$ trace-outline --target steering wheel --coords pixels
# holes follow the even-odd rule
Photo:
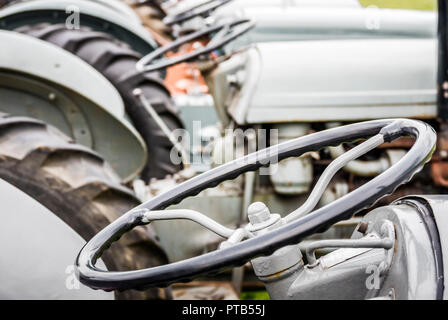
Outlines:
[[[163,19],[163,23],[169,26],[174,24],[178,24],[191,19],[198,16],[207,17],[215,10],[219,7],[233,0],[209,0],[187,9],[181,11],[172,15],[168,15]]]
[[[179,38],[168,45],[158,48],[142,58],[136,65],[137,70],[141,72],[151,72],[172,66],[180,63],[194,60],[194,59],[220,48],[247,32],[255,26],[255,21],[248,19],[239,19],[234,21],[225,23],[215,26],[208,27],[204,29]],[[182,45],[212,34],[215,33],[206,46],[195,50],[184,55],[171,58],[164,58],[153,63],[155,59],[164,55],[168,52],[175,50]]]
[[[213,169],[191,179],[127,212],[93,237],[81,250],[75,262],[77,275],[82,283],[96,289],[110,290],[143,289],[155,286],[166,286],[174,282],[188,281],[200,275],[215,274],[225,268],[243,265],[252,258],[271,255],[276,250],[286,246],[299,243],[306,237],[318,232],[322,232],[338,221],[348,219],[360,210],[368,208],[381,198],[394,192],[396,188],[410,180],[430,159],[436,145],[436,134],[430,126],[420,121],[404,119],[386,119],[357,123],[318,132],[282,143],[235,160]],[[323,180],[328,180],[334,170],[343,167],[348,162],[385,142],[390,142],[402,136],[415,136],[415,143],[402,159],[378,176],[341,198],[323,207],[306,214],[295,212],[283,218],[285,224],[266,233],[254,235],[249,225],[242,229],[232,230],[221,225],[204,215],[190,210],[162,210],[170,205],[178,203],[187,197],[196,195],[203,190],[217,185],[223,181],[233,179],[246,171],[254,171],[261,167],[286,158],[299,156],[307,152],[316,151],[328,146],[335,146],[345,142],[351,142],[361,139],[368,139],[332,162],[323,173],[316,186]],[[131,271],[109,272],[98,268],[95,264],[105,250],[125,233],[137,226],[148,224],[151,220],[189,219],[197,222],[224,237],[234,238],[237,233],[244,234],[245,240],[241,237],[234,245],[222,247],[218,250],[185,260],[157,267]],[[328,169],[331,173],[322,178]]]

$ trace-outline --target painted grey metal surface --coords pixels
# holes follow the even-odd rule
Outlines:
[[[442,272],[441,276],[443,277],[443,286],[445,289],[443,292],[443,299],[448,299],[448,231],[446,227],[448,224],[448,217],[447,213],[448,207],[448,195],[419,195],[417,196],[408,197],[408,199],[416,199],[420,201],[422,205],[430,210],[430,214],[434,220],[436,226],[435,230],[431,230],[436,233],[440,242],[440,252],[442,255],[441,263],[442,267]],[[406,200],[407,198],[402,199]]]
[[[100,1],[78,0],[32,0],[21,3],[18,3],[0,10],[0,20],[3,20],[2,27],[9,29],[17,27],[11,18],[18,17],[23,20],[28,19],[34,23],[40,22],[40,16],[45,17],[39,12],[52,11],[59,11],[63,23],[73,12],[74,7],[83,15],[93,17],[96,22],[88,21],[81,16],[80,21],[81,26],[88,22],[90,27],[110,25],[116,26],[120,29],[116,35],[119,39],[128,43],[136,50],[143,54],[151,51],[158,46],[155,41],[142,25],[139,19],[130,18],[129,14],[124,14],[116,9],[116,4],[105,5]],[[71,9],[67,14],[66,9]],[[122,33],[128,33],[127,35]]]
[[[294,299],[361,299],[365,298],[369,291],[366,281],[369,275],[365,272],[371,267],[378,271],[378,277],[384,276],[384,272],[390,265],[392,260],[394,237],[395,235],[393,225],[388,221],[381,221],[378,225],[378,230],[371,230],[366,236],[361,239],[351,240],[339,240],[351,245],[349,248],[339,249],[321,257],[318,261],[312,264],[309,263],[293,277],[296,278],[289,288],[277,287],[274,280],[268,285],[274,297]],[[388,226],[386,233],[382,234],[381,230],[384,226]],[[334,245],[338,243],[332,240],[326,240],[327,243],[331,241]],[[377,248],[380,245],[386,248]]]
[[[283,8],[290,8],[299,7],[303,8],[310,7],[361,7],[359,1],[355,0],[234,0],[216,10],[216,14],[228,13],[232,13],[241,8],[248,8],[267,7],[274,8],[278,7]],[[184,0],[169,8],[167,8],[169,13],[176,13],[204,2],[207,0]]]
[[[236,42],[232,44],[233,48],[260,42],[337,39],[364,38],[435,38],[437,33],[437,14],[433,11],[426,11],[368,8],[336,8],[329,6],[327,7],[312,7],[308,8],[296,7],[244,7],[228,12],[218,13],[214,16],[216,20],[248,17],[254,18],[257,22],[256,27],[250,32]]]
[[[3,75],[1,107],[3,112],[7,113],[37,117],[54,125],[70,136],[76,138],[73,128],[85,129],[91,135],[90,139],[78,141],[84,145],[91,147],[105,157],[124,180],[130,180],[139,172],[146,162],[146,147],[141,137],[129,122],[126,117],[123,103],[116,89],[100,74],[85,62],[60,48],[46,42],[14,32],[0,31],[0,43],[9,43],[0,52],[0,72],[14,74],[16,81],[7,81]],[[54,104],[62,105],[63,98],[69,101],[77,101],[78,113],[79,117],[73,120],[69,117],[75,109],[64,111],[60,109],[54,109]],[[21,87],[20,77],[34,79],[34,83],[41,83],[40,90],[35,86],[34,93],[30,83]],[[22,94],[28,94],[29,101],[35,100],[35,111],[31,110],[23,100]],[[123,154],[133,154],[132,158],[123,159]],[[56,91],[50,91],[53,86]],[[42,107],[40,113],[38,106]],[[66,108],[71,108],[69,103]]]
[[[92,0],[99,3],[123,15],[124,18],[132,19],[129,21],[132,22],[136,24],[136,25],[140,25],[141,23],[140,19],[134,10],[133,10],[126,4],[120,0]]]
[[[229,91],[231,77],[238,74],[241,79],[236,85],[242,85],[239,95],[235,95],[225,107],[226,101],[215,101],[217,108],[226,108],[231,116],[239,124],[255,123],[349,121],[395,117],[430,119],[436,117],[436,69],[437,43],[435,39],[403,39],[399,41],[391,39],[363,40],[313,41],[292,42],[262,43],[242,54],[237,55],[221,64],[212,74],[213,79],[227,78],[227,82],[214,89],[219,93]]]
[[[358,0],[235,0],[226,6],[231,8],[232,6],[239,7],[303,7],[301,8],[310,7],[360,7],[361,5]]]
[[[448,231],[445,226],[448,226],[448,217],[447,212],[448,208],[447,195],[440,195],[438,196],[425,196],[424,198],[429,201],[430,205],[431,205],[435,220],[438,227],[438,233],[440,238],[440,242],[441,248],[443,255],[443,264],[444,288],[447,288],[444,290],[443,297],[444,299],[448,299]]]
[[[252,43],[257,37],[257,41],[276,41],[284,39],[297,40],[303,38],[303,32],[297,28],[297,17],[293,17],[287,22],[286,29],[282,21],[285,17],[282,13],[289,12],[301,12],[310,8],[323,10],[327,9],[360,8],[360,4],[355,0],[295,0],[291,1],[287,0],[259,1],[247,0],[234,0],[220,5],[216,9],[206,12],[204,16],[193,16],[189,19],[177,23],[185,28],[201,29],[205,24],[216,23],[216,20],[222,20],[233,19],[242,17],[251,19],[260,20],[256,31],[251,32],[251,36],[240,39],[235,43],[238,45]],[[196,6],[206,4],[211,6],[219,2],[208,3],[208,0],[190,0],[180,2],[172,6],[168,5],[166,9],[170,17],[186,14],[191,9],[190,13],[194,12]],[[323,25],[327,26],[327,22],[323,19],[318,22]],[[330,28],[324,27],[326,33],[332,32]],[[316,20],[317,16],[312,18]],[[205,9],[202,5],[201,9]]]
[[[75,277],[73,265],[75,256],[85,242],[78,234],[55,215],[36,201],[0,178],[0,200],[2,204],[0,231],[1,252],[0,267],[0,299],[113,299],[114,293],[93,290],[79,283]]]
[[[323,256],[313,263],[299,268],[295,266],[285,269],[274,277],[260,277],[265,283],[272,298],[283,299],[375,299],[379,298],[396,299],[436,299],[438,294],[438,279],[436,269],[437,262],[427,227],[419,211],[410,204],[400,203],[378,208],[372,211],[363,218],[364,230],[357,228],[353,234],[352,239],[343,243],[353,248],[341,248]],[[334,241],[326,239],[325,243],[319,242],[311,244],[307,250],[323,245],[338,246],[343,240]],[[394,242],[393,248],[389,245],[382,249],[369,248],[369,243],[382,246],[386,244],[385,240]],[[438,199],[438,204],[442,203],[445,210],[447,197],[443,196]],[[446,228],[442,225],[438,224],[440,230]],[[278,258],[273,254],[273,260]],[[442,212],[440,206],[437,211]]]
[[[419,212],[409,205],[391,205],[389,206],[376,209],[364,217],[364,221],[369,223],[369,224],[386,219],[393,223],[396,231],[397,242],[396,242],[393,262],[384,281],[381,285],[381,289],[375,294],[378,296],[385,296],[393,288],[396,299],[436,299],[437,285],[434,254],[429,236],[424,222]],[[359,232],[355,232],[353,236],[355,238],[359,237]]]

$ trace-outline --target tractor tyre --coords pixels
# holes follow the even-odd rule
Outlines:
[[[0,178],[12,184],[35,199],[54,213],[87,241],[106,226],[139,203],[131,191],[120,183],[121,179],[108,164],[95,152],[74,142],[57,129],[33,118],[10,116],[0,113]],[[120,241],[115,243],[104,254],[102,258],[109,270],[121,271],[155,266],[167,263],[167,257],[159,246],[151,229],[141,226],[126,234]],[[164,298],[164,291],[156,289],[141,291],[133,290],[114,293],[117,299],[157,299]],[[76,258],[75,252],[72,260]]]
[[[158,73],[142,73],[136,70],[136,64],[142,56],[126,44],[113,38],[108,34],[94,31],[86,26],[79,29],[69,29],[63,24],[52,25],[47,23],[34,24],[20,27],[16,31],[29,35],[54,44],[72,53],[91,65],[107,78],[115,87],[123,99],[127,113],[148,147],[148,161],[141,174],[142,179],[147,182],[152,178],[163,178],[167,175],[176,173],[181,169],[181,165],[173,164],[170,160],[170,152],[173,145],[165,135],[133,92],[137,88],[141,89],[143,94],[165,123],[172,130],[183,128],[183,124],[173,103],[169,93]]]

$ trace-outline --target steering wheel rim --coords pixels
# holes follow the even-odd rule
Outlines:
[[[81,250],[75,262],[77,275],[82,283],[94,289],[112,290],[141,289],[157,286],[163,287],[175,282],[186,282],[199,275],[216,273],[225,268],[239,266],[258,256],[268,256],[278,249],[285,246],[298,243],[306,237],[317,232],[322,232],[338,221],[346,219],[363,209],[368,208],[381,198],[392,193],[396,188],[410,180],[430,159],[436,145],[436,134],[430,126],[420,121],[404,119],[388,119],[364,122],[326,130],[302,137],[256,152],[213,169],[183,183],[124,214],[92,238]],[[116,272],[109,272],[97,268],[95,264],[105,250],[126,232],[137,226],[146,224],[143,220],[143,211],[163,209],[170,205],[178,203],[187,197],[196,195],[204,189],[213,187],[226,180],[232,179],[247,171],[253,171],[267,164],[272,157],[270,150],[276,147],[278,161],[293,156],[346,142],[369,137],[381,133],[385,141],[389,142],[401,136],[410,135],[416,139],[414,144],[404,157],[390,168],[370,181],[341,198],[324,207],[318,209],[304,217],[264,234],[239,243],[233,246],[181,261],[161,266],[140,270]]]
[[[181,23],[191,19],[198,16],[202,16],[207,15],[218,8],[225,4],[233,0],[209,0],[187,9],[181,11],[172,15],[168,15],[163,19],[163,23],[169,26]]]
[[[247,32],[255,26],[255,21],[251,19],[239,19],[215,26],[208,27],[179,38],[167,45],[159,48],[155,50],[143,57],[137,62],[136,67],[139,72],[153,72],[162,69],[184,62],[190,61],[202,55],[207,54],[229,43]],[[239,25],[243,25],[240,29],[220,39],[219,41],[215,42],[210,41],[208,45],[200,49],[181,56],[162,60],[155,64],[147,65],[159,57],[162,56],[168,52],[172,51],[184,44],[200,38],[204,36],[227,28],[231,29]]]

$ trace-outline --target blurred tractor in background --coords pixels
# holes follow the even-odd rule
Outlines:
[[[218,166],[250,151],[351,122],[374,119],[401,117],[421,119],[435,127],[439,135],[438,150],[430,165],[413,180],[413,184],[399,189],[393,198],[412,193],[445,193],[447,179],[443,176],[445,161],[444,140],[446,125],[438,104],[437,77],[437,22],[435,13],[404,10],[378,10],[382,28],[369,30],[366,26],[363,13],[369,10],[355,6],[351,8],[331,8],[334,19],[306,39],[298,33],[294,33],[298,38],[274,43],[271,39],[251,45],[235,45],[243,38],[257,32],[258,24],[252,29],[246,26],[252,22],[243,18],[239,20],[212,19],[215,15],[207,13],[205,18],[187,10],[176,15],[190,18],[174,23],[180,26],[200,24],[205,27],[180,38],[148,55],[139,62],[141,72],[155,72],[183,62],[195,63],[201,71],[213,98],[217,125],[203,121],[194,133],[194,126],[187,127],[191,135],[184,145],[188,146],[200,136],[192,151],[192,166],[199,165],[193,160],[196,154],[212,167]],[[171,208],[181,207],[201,211],[225,226],[237,227],[246,221],[245,208],[253,201],[262,201],[274,212],[284,215],[304,202],[310,190],[330,161],[357,144],[332,147],[280,162],[269,172],[248,173],[238,178],[202,192],[195,198],[188,198]],[[323,206],[347,194],[399,161],[412,144],[412,139],[402,138],[391,144],[383,144],[380,148],[345,166],[323,194],[318,206]],[[171,261],[177,261],[214,248],[220,237],[188,221],[157,221],[154,226]],[[143,200],[151,199],[185,181],[181,173],[173,178],[154,181],[139,195]],[[325,233],[313,237],[346,238],[348,227],[356,225],[361,217],[356,217],[351,220],[340,223]],[[163,58],[164,54],[187,43],[196,43],[196,49],[181,56]],[[348,12],[354,19],[356,11],[362,17],[356,24],[346,27]],[[325,8],[301,8],[306,12],[325,12]],[[234,130],[241,130],[243,143],[238,143]],[[183,234],[177,237],[171,233],[171,229],[183,229]],[[203,111],[196,120],[208,118]],[[191,235],[188,242],[184,241],[186,234]],[[394,199],[389,198],[381,200],[387,202]],[[208,169],[203,165],[199,171]],[[211,19],[215,23],[206,25]],[[308,244],[304,240],[302,249]],[[204,45],[204,37],[209,37]]]
[[[157,44],[146,30],[142,27],[138,18],[132,11],[118,10],[116,1],[90,1],[84,0],[66,1],[44,0],[33,0],[31,1],[16,2],[0,11],[0,28],[7,30],[16,31],[45,40],[70,52],[79,57],[95,68],[109,80],[120,94],[125,104],[126,114],[145,142],[148,149],[147,163],[141,174],[142,179],[146,181],[153,177],[160,178],[178,171],[181,167],[172,165],[169,159],[169,155],[172,145],[160,130],[158,125],[133,92],[138,87],[151,105],[171,130],[182,128],[183,124],[171,99],[170,94],[164,85],[163,74],[157,73],[140,73],[135,68],[136,62],[145,54],[157,48]]]
[[[137,86],[171,127],[180,128],[182,124],[172,104],[170,96],[158,74],[149,75],[136,72],[135,63],[145,53],[154,49],[152,38],[139,25],[137,18],[133,21],[114,9],[89,1],[81,3],[88,13],[82,16],[80,29],[66,27],[66,20],[70,15],[61,1],[11,2],[0,11],[2,29],[18,29],[27,35],[9,31],[0,31],[0,37],[3,44],[0,56],[0,178],[22,191],[52,212],[85,241],[139,202],[132,189],[132,182],[138,178],[164,177],[175,172],[180,168],[169,161],[172,144],[162,133],[150,114],[132,93]],[[132,267],[140,268],[149,265],[160,265],[167,261],[164,251],[160,246],[152,228],[141,227],[112,248],[119,258],[112,259],[106,255],[104,261],[109,270],[123,270]],[[168,291],[152,289],[144,292],[134,291],[116,294],[117,298],[150,299],[167,297]],[[53,44],[37,39],[51,34]],[[24,245],[28,239],[18,239],[10,245]],[[7,270],[22,270],[5,263]],[[34,5],[42,6],[40,12]],[[50,3],[57,8],[49,9]],[[3,212],[16,212],[12,209]]]
[[[85,240],[89,239],[106,225],[140,202],[125,184],[137,177],[147,162],[147,149],[143,140],[127,118],[122,100],[116,89],[100,74],[85,62],[69,53],[43,41],[14,32],[0,31],[1,42],[5,44],[0,52],[0,178],[6,181],[30,196],[51,211]],[[166,262],[164,251],[160,248],[151,228],[140,228],[111,250],[117,253],[117,260],[104,255],[104,260],[109,270],[122,270],[132,266],[157,265]],[[147,292],[131,292],[118,294],[118,298],[159,298],[163,291],[151,290]],[[20,210],[13,208],[3,211],[5,215],[15,213],[17,219],[22,219]],[[3,264],[8,270],[16,270],[9,265]],[[17,239],[10,244],[18,244],[21,240]],[[26,244],[30,239],[22,239]]]

